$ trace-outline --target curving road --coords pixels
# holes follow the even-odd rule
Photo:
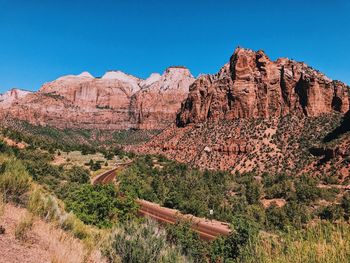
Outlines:
[[[207,240],[213,240],[220,236],[225,235],[229,235],[231,231],[229,224],[222,222],[214,220],[210,220],[203,218],[196,217],[192,215],[186,215],[181,213],[177,210],[164,207],[159,206],[161,205],[144,200],[139,199],[135,201],[141,206],[138,212],[140,216],[147,216],[161,223],[167,223],[174,224],[180,220],[185,220],[191,222],[191,228],[199,234],[202,239]],[[91,182],[93,185],[100,184],[112,183],[117,174],[117,171],[124,169],[124,167],[131,163],[126,164],[120,165],[95,177]]]

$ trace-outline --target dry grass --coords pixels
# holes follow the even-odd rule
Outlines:
[[[262,236],[259,241],[247,254],[240,262],[282,263],[298,263],[302,262],[323,263],[346,263],[350,262],[350,224],[345,222],[333,224],[326,222],[315,222],[314,225],[310,225],[307,229],[300,231],[296,231],[292,230],[288,233],[281,236]]]
[[[11,156],[7,154],[0,154],[0,164],[1,164],[10,160],[11,158]]]
[[[61,164],[74,165],[83,165],[83,164],[88,162],[92,159],[94,161],[101,161],[105,162],[106,160],[103,155],[104,154],[98,153],[92,154],[82,155],[80,151],[74,151],[70,152],[60,152],[59,156],[56,152],[55,157],[53,164],[57,164],[57,165]]]
[[[83,242],[77,239],[61,230],[51,227],[47,230],[47,225],[41,224],[35,229],[41,233],[40,239],[48,246],[48,250],[50,254],[50,258],[52,263],[67,263],[90,262],[105,262],[102,258],[100,253],[96,250],[92,249]],[[54,236],[56,238],[51,238]]]
[[[102,257],[99,251],[99,247],[95,247],[95,244],[90,243],[74,238],[72,234],[68,233],[63,230],[58,228],[56,224],[51,222],[46,222],[37,217],[35,217],[24,209],[6,203],[5,212],[0,223],[6,227],[6,233],[0,237],[0,262],[8,262],[19,263],[26,262],[30,263],[43,262],[70,263],[95,262],[106,262]]]
[[[78,166],[83,166],[91,160],[95,162],[97,161],[101,161],[101,169],[92,172],[92,177],[111,169],[115,166],[115,160],[108,160],[104,157],[102,153],[98,153],[92,154],[82,155],[80,151],[73,151],[71,152],[60,152],[60,155],[56,153],[55,158],[52,162],[52,164],[57,165],[63,165],[67,168],[69,168],[75,165]],[[105,166],[106,161],[108,164],[108,166]]]
[[[31,230],[32,230],[34,222],[34,220],[33,216],[29,213],[28,213],[23,217],[21,218],[19,222],[16,226],[15,231],[15,238],[22,241],[26,241],[28,239],[28,235]]]
[[[3,193],[0,192],[0,220],[3,215],[5,211],[5,204],[6,206],[5,199]]]

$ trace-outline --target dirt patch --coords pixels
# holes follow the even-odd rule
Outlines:
[[[22,142],[17,142],[11,139],[4,137],[6,138],[3,138],[4,141],[7,145],[19,148],[19,149],[23,149],[27,147],[27,144],[26,144]]]

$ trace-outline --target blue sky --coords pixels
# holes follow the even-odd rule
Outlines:
[[[262,1],[234,0],[228,1],[188,0],[166,1],[148,0],[81,1],[21,0],[0,0],[0,92],[16,87],[35,91],[44,83],[66,74],[77,74],[83,71],[88,71],[96,76],[100,76],[107,70],[118,69],[143,78],[154,72],[163,72],[165,68],[171,65],[186,65],[196,77],[200,73],[216,73],[229,58],[238,45],[256,50],[263,49],[271,58],[286,57],[305,62],[334,79],[338,79],[350,84],[350,0],[326,0]]]

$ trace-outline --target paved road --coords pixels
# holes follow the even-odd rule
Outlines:
[[[91,181],[91,184],[95,185],[98,184],[107,184],[113,182],[113,181],[117,174],[117,171],[124,169],[126,167],[131,164],[131,162],[127,162],[129,163],[119,164],[114,168],[98,175],[94,177]]]
[[[180,220],[187,220],[191,222],[191,228],[197,232],[203,240],[213,240],[219,236],[224,235],[229,235],[231,230],[230,229],[229,224],[222,222],[214,220],[210,220],[203,218],[196,217],[191,215],[185,215],[181,213],[177,210],[159,206],[158,204],[154,203],[144,200],[139,199],[135,201],[140,205],[139,215],[143,216],[147,216],[159,222],[164,223],[168,223],[173,224]],[[91,182],[93,185],[100,184],[105,184],[113,182],[118,170],[124,169],[125,166],[130,165],[129,164],[120,165],[95,177]]]

